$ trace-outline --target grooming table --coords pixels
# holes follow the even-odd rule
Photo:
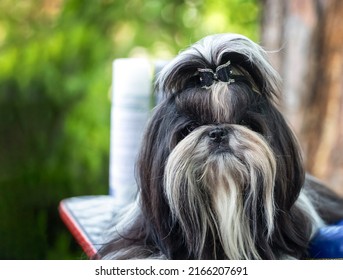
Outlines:
[[[115,201],[113,197],[104,195],[105,196],[89,196],[69,198],[61,201],[59,208],[60,215],[63,221],[89,258],[93,257],[104,242],[102,239],[104,233],[110,229],[108,227],[111,223],[111,219],[119,209],[115,205]],[[343,220],[336,224],[322,227],[314,237],[310,245],[309,258],[318,259],[332,259],[343,258]]]

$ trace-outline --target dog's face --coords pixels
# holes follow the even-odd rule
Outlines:
[[[159,78],[158,83],[165,98],[155,109],[147,128],[138,164],[138,178],[140,187],[141,201],[144,213],[150,219],[152,235],[164,238],[159,247],[168,258],[184,257],[186,253],[191,258],[229,258],[234,259],[249,258],[271,258],[268,244],[272,243],[282,235],[279,226],[283,221],[283,213],[288,212],[297,198],[303,184],[304,174],[298,145],[290,129],[275,104],[279,93],[278,84],[278,76],[267,61],[264,51],[257,45],[244,37],[235,35],[216,35],[204,39],[182,53],[165,68]],[[230,76],[224,81],[218,78],[223,66],[230,65],[226,74]],[[206,74],[214,76],[208,81]]]

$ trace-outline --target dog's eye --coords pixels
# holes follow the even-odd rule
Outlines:
[[[186,128],[188,132],[189,133],[190,133],[198,126],[195,124],[189,124],[191,125],[187,125]]]
[[[263,130],[264,131],[262,123],[261,123],[256,120],[254,121],[250,119],[249,120],[245,119],[242,119],[239,124],[257,133],[263,134]]]
[[[249,123],[250,122],[244,119],[242,119],[239,124],[242,126],[247,127],[245,128],[251,129],[251,124]]]
[[[189,124],[183,128],[181,132],[181,136],[184,138],[185,137],[193,131],[197,126],[196,124],[192,123],[193,124]]]
[[[240,125],[245,126],[247,125],[247,122],[245,120],[241,120]]]

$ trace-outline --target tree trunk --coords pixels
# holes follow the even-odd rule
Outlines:
[[[291,0],[287,1],[279,0],[263,0],[262,29],[262,45],[268,50],[272,51],[271,56],[272,62],[283,78],[283,104],[282,109],[298,137],[303,150],[306,167],[308,171],[331,186],[334,190],[343,195],[343,78],[343,28],[343,0]]]

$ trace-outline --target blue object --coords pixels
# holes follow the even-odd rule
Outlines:
[[[310,244],[310,248],[309,253],[310,253],[310,257],[315,258],[319,258],[323,259],[328,258],[343,258],[343,220],[331,225],[325,226],[319,229],[312,240]]]

